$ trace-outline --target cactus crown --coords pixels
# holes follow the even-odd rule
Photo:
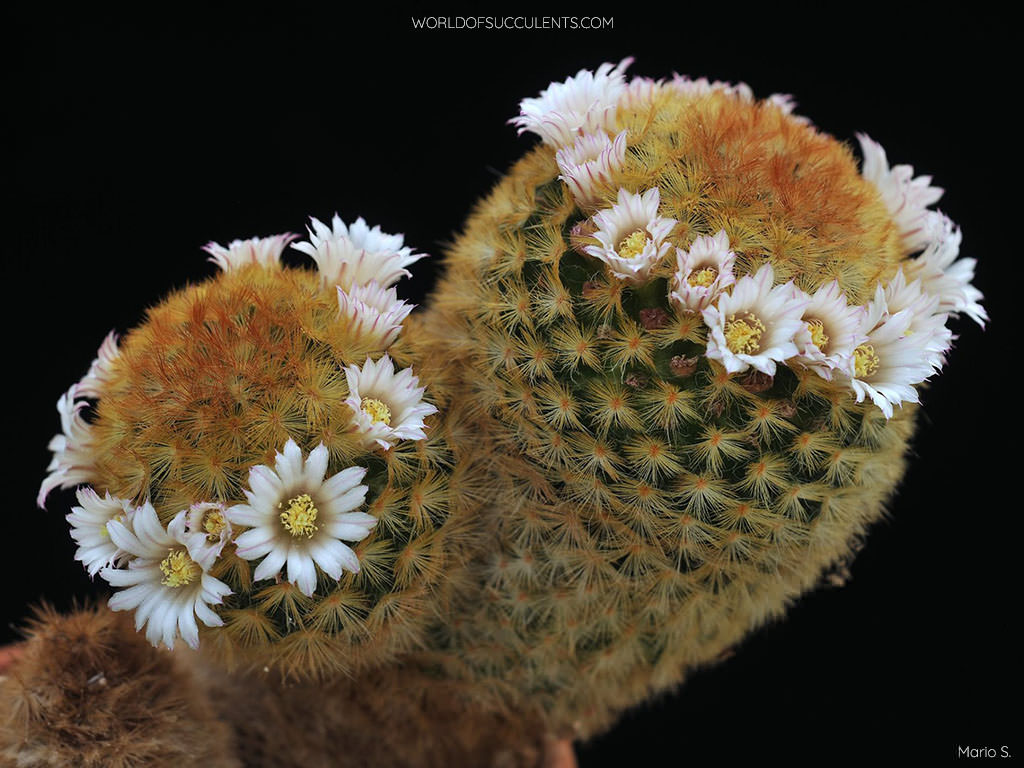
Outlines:
[[[370,489],[381,489],[388,475],[385,459],[365,453],[356,433],[347,430],[350,419],[344,365],[361,362],[371,350],[362,349],[347,326],[337,322],[337,296],[321,290],[318,274],[305,270],[254,266],[231,271],[173,294],[149,311],[146,321],[122,340],[119,360],[98,403],[93,431],[100,448],[95,459],[101,487],[120,497],[140,502],[148,498],[164,517],[197,502],[240,500],[250,466],[273,463],[274,456],[290,438],[309,451],[321,442],[329,449],[331,468],[341,469],[360,457],[367,464]],[[416,451],[413,443],[402,451]]]

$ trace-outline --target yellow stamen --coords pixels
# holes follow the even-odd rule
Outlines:
[[[856,378],[861,379],[876,373],[880,366],[880,360],[872,345],[868,344],[862,344],[855,349],[853,354],[855,367],[855,374]]]
[[[708,266],[692,273],[688,276],[687,281],[690,286],[697,287],[709,287],[715,280],[719,274],[717,270],[713,267]]]
[[[212,541],[217,540],[226,528],[227,523],[221,512],[214,510],[204,515],[202,526],[207,535],[208,540]]]
[[[318,529],[316,522],[318,511],[309,494],[304,493],[289,500],[287,509],[280,514],[280,519],[283,526],[293,537],[305,536],[310,539]]]
[[[112,518],[111,521],[117,521],[123,524],[126,518],[126,514],[122,512]],[[109,531],[105,525],[100,529],[99,534],[109,539]]]
[[[201,569],[189,556],[186,550],[182,549],[170,550],[168,555],[160,564],[160,569],[164,576],[160,584],[174,588],[186,585],[195,580],[201,573]]]
[[[640,255],[646,246],[648,241],[647,233],[643,230],[638,229],[620,242],[618,250],[618,254],[621,258],[630,259]]]
[[[361,409],[370,416],[373,423],[383,423],[390,427],[391,416],[391,412],[387,405],[378,399],[372,398],[364,398],[361,402]]]
[[[812,342],[821,352],[825,352],[830,339],[826,332],[822,321],[817,319],[813,319],[806,322],[808,331],[810,332]]]
[[[753,354],[759,351],[761,336],[766,330],[764,324],[754,315],[749,313],[744,317],[739,319],[732,315],[726,323],[724,330],[725,339],[729,350],[735,354]]]

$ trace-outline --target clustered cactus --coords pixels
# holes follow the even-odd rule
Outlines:
[[[789,96],[755,100],[746,86],[686,79],[625,81],[626,62],[583,72],[524,102],[514,124],[542,138],[478,207],[451,249],[428,310],[415,319],[390,287],[418,256],[378,228],[313,221],[307,241],[293,246],[314,258],[316,271],[280,265],[290,235],[208,247],[221,273],[167,297],[119,346],[109,337],[90,371],[58,404],[64,424],[40,501],[52,487],[86,484],[70,519],[84,565],[118,587],[110,607],[132,608],[154,642],[198,641],[197,616],[211,647],[225,658],[275,665],[301,676],[367,668],[401,657],[430,677],[459,680],[481,703],[543,716],[552,732],[586,737],[609,725],[622,710],[682,680],[688,668],[711,661],[818,581],[825,569],[849,556],[900,480],[922,384],[942,367],[953,338],[946,321],[962,313],[984,322],[971,259],[958,259],[961,232],[934,205],[942,191],[904,165],[890,168],[882,147],[861,135],[862,170],[847,147],[795,114]]]

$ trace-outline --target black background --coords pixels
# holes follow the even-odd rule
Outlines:
[[[614,15],[614,29],[602,31],[415,31],[407,14],[325,16],[297,11],[290,18],[73,18],[60,15],[9,24],[7,36],[17,56],[9,95],[8,190],[16,199],[6,232],[7,356],[4,397],[7,489],[3,541],[6,607],[0,641],[11,641],[31,606],[44,599],[62,608],[99,591],[75,562],[64,518],[73,493],[55,491],[45,513],[35,508],[35,495],[49,457],[45,444],[59,427],[54,402],[85,371],[105,333],[130,329],[165,292],[213,273],[199,247],[208,241],[303,230],[307,215],[361,217],[389,232],[405,232],[407,243],[438,257],[477,199],[534,140],[506,124],[521,99],[583,68],[635,55],[630,74],[664,77],[674,72],[749,83],[758,96],[787,91],[820,128],[849,143],[861,129],[883,144],[892,162],[909,162],[948,191],[939,206],[964,227],[963,255],[979,258],[978,278],[993,322],[986,332],[963,320],[948,367],[926,391],[912,464],[887,520],[875,526],[845,588],[819,590],[798,602],[785,620],[756,632],[724,664],[695,673],[680,692],[635,710],[611,733],[577,749],[581,766],[614,765],[661,755],[667,765],[789,760],[835,764],[853,757],[916,756],[923,765],[955,760],[958,745],[999,746],[1021,754],[1018,620],[1019,473],[1006,458],[1020,438],[1018,376],[1012,369],[1021,338],[1010,339],[1019,253],[1019,124],[1012,42],[1001,19],[955,17],[902,19],[856,5],[842,18],[777,15],[755,19],[730,6],[695,13],[635,5]],[[415,279],[398,284],[401,296],[421,303],[437,271],[438,260],[417,263]]]

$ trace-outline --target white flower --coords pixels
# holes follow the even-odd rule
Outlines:
[[[765,100],[790,117],[794,121],[803,125],[809,125],[811,121],[807,117],[795,115],[794,112],[797,104],[792,94],[773,93]]]
[[[152,505],[148,502],[134,512],[131,529],[116,519],[106,524],[111,538],[118,547],[133,556],[125,569],[105,568],[99,574],[113,586],[126,588],[114,594],[107,603],[112,610],[135,610],[135,624],[137,631],[146,625],[146,637],[155,646],[161,642],[172,649],[179,633],[191,648],[199,647],[197,617],[208,626],[221,626],[224,622],[209,606],[221,603],[231,589],[208,573],[217,556],[217,549],[206,542],[206,535],[200,532],[187,533],[185,525],[186,511],[180,511],[164,530]]]
[[[226,515],[226,508],[222,503],[203,502],[191,505],[186,516],[186,527],[189,533],[202,533],[215,550],[218,557],[226,543],[232,539],[233,531],[231,524]]]
[[[940,311],[940,297],[924,292],[920,279],[908,282],[901,268],[897,274],[884,288],[885,303],[889,314],[895,314],[904,310],[911,311],[911,320],[905,335],[917,335],[927,340],[923,347],[927,361],[934,371],[940,370],[944,364],[946,354],[952,346],[953,334],[946,326],[948,315]]]
[[[705,96],[715,92],[719,92],[739,99],[750,103],[754,98],[753,91],[747,84],[742,82],[735,84],[719,81],[709,82],[707,78],[701,78],[694,80],[686,76],[674,73],[673,79],[667,83],[667,87],[682,95],[691,96]]]
[[[76,393],[81,396],[95,399],[99,398],[103,387],[109,385],[113,378],[113,367],[120,354],[117,344],[117,336],[112,330],[105,338],[98,351],[97,356],[92,363],[87,373],[79,383]]]
[[[102,499],[91,487],[82,487],[75,492],[80,506],[75,506],[66,517],[71,526],[71,537],[78,545],[74,557],[83,564],[91,577],[95,576],[98,571],[113,564],[121,565],[129,554],[117,546],[111,538],[107,528],[107,523],[113,520],[118,520],[131,530],[131,520],[134,510],[126,500],[110,496],[108,491]]]
[[[311,217],[311,226],[307,228],[310,242],[293,243],[292,247],[312,257],[316,264],[326,285],[339,285],[345,290],[374,281],[386,289],[402,277],[412,275],[405,267],[422,258],[426,254],[415,254],[410,247],[403,246],[404,236],[383,233],[378,225],[370,229],[361,217],[348,227],[335,213],[330,228],[317,219]]]
[[[58,400],[57,407],[61,422],[61,433],[52,438],[47,447],[54,455],[47,468],[48,474],[41,484],[37,497],[37,505],[42,508],[49,493],[56,487],[66,488],[79,484],[92,482],[94,478],[94,439],[90,425],[78,412],[89,405],[86,400],[77,400],[79,384],[75,384]]]
[[[941,225],[940,214],[927,208],[940,199],[944,190],[940,188],[931,186],[931,176],[913,177],[913,167],[908,165],[896,165],[890,169],[884,149],[865,134],[856,134],[862,149],[863,161],[862,176],[877,188],[883,201],[898,227],[906,254],[921,250],[938,236]]]
[[[281,255],[288,244],[298,237],[294,234],[286,233],[264,238],[255,237],[244,240],[234,239],[226,247],[214,242],[209,243],[202,248],[212,256],[209,260],[225,271],[236,269],[251,265],[258,265],[267,268],[279,266]]]
[[[701,313],[709,330],[706,354],[708,358],[720,361],[728,373],[737,373],[752,367],[768,375],[775,375],[776,363],[789,359],[799,353],[793,339],[803,326],[801,318],[808,301],[795,294],[791,283],[773,287],[774,273],[770,265],[764,264],[754,276],[745,276],[736,283],[730,294],[721,294],[717,306],[706,307]]]
[[[687,252],[677,248],[677,268],[672,279],[669,299],[685,310],[700,311],[712,304],[723,290],[735,282],[733,270],[736,255],[729,249],[729,237],[723,229],[714,236],[701,236],[696,238]]]
[[[520,115],[508,121],[519,128],[518,134],[529,131],[539,135],[545,144],[556,146],[569,146],[579,134],[614,131],[619,99],[626,87],[623,71],[633,62],[628,57],[615,66],[610,63],[601,64],[596,73],[581,69],[575,77],[570,77],[564,82],[551,83],[537,98],[525,98],[520,103]]]
[[[316,565],[333,579],[340,579],[344,570],[355,573],[360,570],[357,555],[342,541],[359,541],[366,537],[377,520],[366,513],[354,511],[362,505],[368,490],[361,482],[366,473],[365,467],[353,466],[325,479],[329,456],[327,448],[321,443],[303,462],[301,449],[290,439],[276,458],[274,469],[264,465],[252,466],[249,475],[250,490],[244,491],[248,503],[230,507],[226,512],[229,522],[250,528],[235,539],[238,555],[250,561],[263,558],[253,575],[255,581],[275,578],[286,565],[288,580],[307,596],[314,594],[317,582]]]
[[[973,258],[957,259],[963,234],[949,218],[941,215],[941,233],[919,256],[902,262],[909,280],[921,280],[922,290],[939,298],[938,312],[957,314],[966,314],[982,327],[988,319],[987,311],[981,305],[982,293],[972,285],[976,262]]]
[[[438,411],[436,407],[423,401],[425,388],[418,388],[418,380],[409,368],[396,372],[393,362],[386,353],[376,363],[368,356],[362,368],[352,364],[344,369],[350,393],[345,402],[352,410],[352,426],[362,437],[365,446],[378,445],[387,450],[399,440],[420,440],[425,438],[423,418]]]
[[[579,206],[589,206],[597,203],[603,190],[612,185],[613,176],[621,170],[625,162],[627,130],[620,132],[613,141],[606,132],[600,131],[595,134],[585,134],[577,137],[571,147],[564,147],[557,152],[555,158],[561,174],[559,178],[566,182]]]
[[[646,77],[634,77],[628,84],[620,97],[619,104],[624,110],[637,111],[646,109],[655,103],[663,91],[664,83],[661,79],[657,81]]]
[[[864,307],[848,305],[846,296],[841,290],[836,280],[821,286],[811,297],[796,289],[801,298],[808,300],[802,319],[802,326],[794,339],[800,352],[796,359],[826,380],[832,380],[833,372],[852,373],[854,349],[866,339],[861,330],[861,325],[865,311]]]
[[[770,103],[786,114],[792,114],[796,106],[796,102],[792,94],[774,93],[767,97],[766,101]]]
[[[361,341],[375,349],[386,349],[397,337],[401,329],[402,323],[415,306],[398,299],[396,288],[386,289],[372,281],[365,286],[354,285],[347,291],[338,286],[338,300],[340,317],[344,318],[352,334]]]
[[[893,414],[893,406],[906,402],[919,402],[915,385],[923,381],[933,372],[927,360],[926,348],[930,341],[926,334],[907,334],[914,315],[909,308],[889,315],[883,289],[879,285],[873,301],[868,304],[860,329],[866,339],[853,350],[853,372],[848,376],[837,371],[837,378],[848,380],[858,403],[869,397],[889,419]]]
[[[595,214],[594,220],[598,227],[593,236],[601,244],[585,246],[586,253],[605,262],[617,278],[636,283],[645,282],[652,267],[672,249],[672,245],[666,239],[678,221],[657,216],[661,195],[656,186],[640,195],[631,193],[624,189],[619,190],[617,202],[611,209],[606,209]]]

